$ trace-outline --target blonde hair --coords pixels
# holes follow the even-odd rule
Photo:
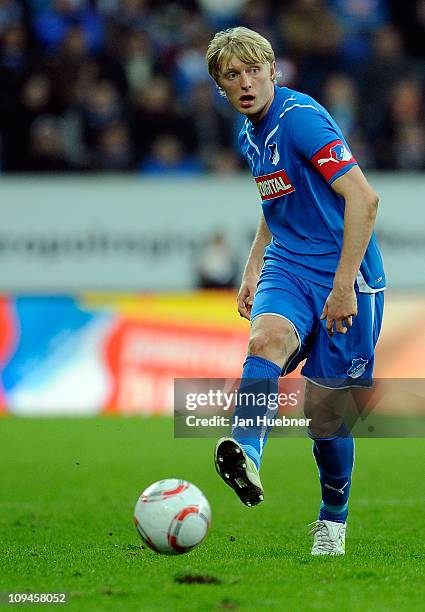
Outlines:
[[[274,52],[269,41],[258,33],[250,29],[243,27],[237,27],[218,32],[211,41],[206,52],[206,58],[209,74],[217,83],[223,67],[228,66],[233,55],[246,64],[259,63],[263,64],[266,63],[272,64],[275,60]]]

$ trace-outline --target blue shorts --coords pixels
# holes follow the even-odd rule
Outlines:
[[[353,324],[346,334],[335,333],[331,338],[326,331],[326,320],[319,320],[325,303],[330,292],[330,288],[303,279],[284,270],[266,266],[262,271],[252,307],[251,322],[260,315],[271,314],[283,317],[292,323],[299,340],[299,349],[283,370],[283,375],[290,373],[306,358],[301,374],[310,380],[325,387],[334,388],[357,386],[370,386],[372,382],[374,359],[374,351],[381,328],[384,302],[384,292],[370,293],[357,293],[358,313],[353,319]]]

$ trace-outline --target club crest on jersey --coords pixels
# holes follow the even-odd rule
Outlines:
[[[348,369],[347,374],[350,378],[357,378],[361,376],[365,371],[368,360],[366,360],[361,358],[357,358],[352,360],[352,364],[350,368]]]
[[[352,157],[351,153],[345,145],[339,143],[329,148],[329,157],[325,158],[321,158],[317,160],[318,165],[321,166],[327,162],[331,162],[339,164],[341,162],[350,161]]]
[[[285,171],[283,169],[276,172],[256,177],[255,180],[261,197],[263,201],[267,201],[284,196],[295,191],[295,187],[291,183]]]
[[[277,148],[277,143],[275,142],[270,144],[269,143],[268,147],[270,154],[270,160],[273,165],[276,166],[280,160],[280,156],[279,152]]]

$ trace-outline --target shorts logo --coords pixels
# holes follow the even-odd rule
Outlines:
[[[318,165],[321,166],[328,162],[333,162],[338,164],[345,161],[350,161],[352,157],[351,153],[345,145],[339,143],[329,148],[329,158],[321,158],[317,160]]]
[[[284,196],[295,191],[295,187],[291,183],[285,171],[282,168],[282,170],[262,176],[254,177],[261,197],[263,201],[267,201]]]
[[[361,358],[357,358],[352,360],[352,362],[351,366],[347,371],[347,375],[352,378],[356,378],[360,377],[365,371],[367,363],[368,365],[368,360],[366,360]]]
[[[276,166],[280,160],[280,156],[279,152],[277,148],[277,143],[275,142],[268,145],[268,149],[270,150],[270,160],[273,165]]]

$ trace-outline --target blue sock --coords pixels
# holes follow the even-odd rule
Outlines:
[[[232,431],[233,438],[239,442],[259,470],[264,447],[271,427],[257,427],[257,416],[264,416],[271,418],[276,415],[277,409],[270,410],[267,404],[265,406],[264,398],[269,398],[270,394],[277,394],[273,397],[277,399],[278,387],[278,380],[282,370],[277,364],[259,356],[250,355],[245,359],[240,387],[238,393],[249,394],[250,401],[247,396],[238,399],[233,416],[233,423],[237,419],[253,419],[255,426],[243,427],[235,424]]]
[[[324,438],[314,439],[313,452],[318,467],[322,493],[322,502],[318,519],[344,523],[348,514],[348,503],[354,459],[354,441],[352,436],[348,431],[344,437]]]

